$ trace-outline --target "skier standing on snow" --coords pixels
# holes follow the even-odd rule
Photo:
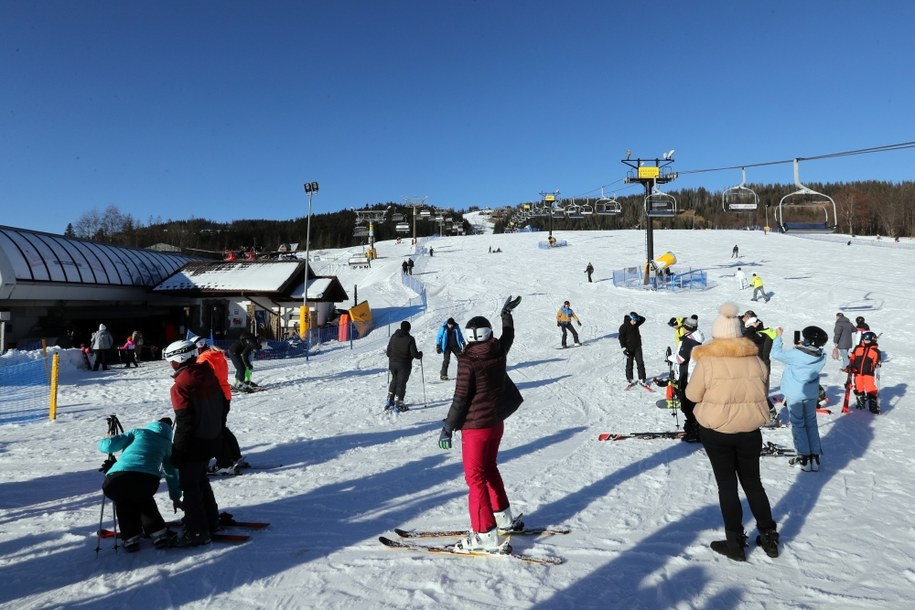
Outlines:
[[[757,301],[760,297],[767,303],[769,299],[765,291],[762,278],[755,273],[753,273],[750,282],[753,289],[752,301]]]
[[[139,549],[141,535],[145,533],[157,548],[167,547],[173,535],[168,530],[159,510],[154,497],[158,490],[160,478],[164,472],[171,500],[179,505],[182,496],[177,473],[171,459],[172,447],[172,420],[166,417],[141,428],[114,435],[99,441],[98,449],[104,453],[122,452],[119,459],[106,471],[106,477],[102,487],[104,495],[114,502],[125,550],[133,552]]]
[[[386,349],[386,354],[389,359],[389,368],[391,376],[385,410],[408,411],[404,401],[406,386],[411,373],[413,359],[422,359],[424,353],[417,350],[415,339],[410,335],[411,325],[407,320],[401,322],[400,328],[393,333]]]
[[[688,381],[692,350],[704,341],[704,337],[698,329],[698,320],[696,316],[683,319],[682,326],[685,332],[677,343],[677,349],[671,356],[671,363],[678,365],[677,386],[677,392],[685,420],[683,442],[700,442],[699,431],[699,426],[694,413],[695,404],[686,395],[685,391]]]
[[[229,413],[232,396],[232,388],[228,381],[228,363],[222,351],[214,346],[210,346],[208,339],[197,336],[193,336],[188,339],[196,344],[198,351],[197,361],[206,363],[211,367],[221,387],[225,400],[222,415],[222,442],[215,457],[216,461],[214,467],[210,469],[211,472],[221,474],[237,474],[238,468],[249,466],[242,458],[239,444],[236,437],[227,426],[227,418]]]
[[[851,352],[849,369],[854,376],[854,390],[858,409],[864,409],[866,401],[871,412],[879,415],[878,389],[876,385],[876,374],[881,362],[881,354],[878,347],[876,334],[872,331],[864,331],[862,335],[862,342]]]
[[[562,329],[562,348],[567,347],[567,332],[571,332],[573,339],[575,345],[580,345],[579,338],[576,330],[572,325],[573,319],[581,327],[581,322],[570,306],[570,301],[564,301],[562,307],[557,311],[556,316],[557,326]]]
[[[126,363],[124,369],[130,368],[132,363],[137,369],[138,367],[136,352],[137,347],[132,335],[127,338],[127,339],[124,345],[120,346],[117,348],[120,352]]]
[[[739,250],[738,245],[735,245],[732,250],[732,258],[738,258],[739,252]]]
[[[738,284],[739,290],[743,290],[748,286],[746,274],[742,270],[742,268],[738,268],[735,274],[735,278]]]
[[[210,534],[218,528],[218,507],[207,476],[207,470],[210,460],[217,454],[222,443],[222,416],[225,399],[222,389],[211,366],[197,362],[197,346],[190,341],[182,340],[171,343],[165,350],[164,356],[171,366],[174,383],[170,392],[172,405],[175,412],[175,430],[172,451],[172,462],[179,470],[179,482],[184,495],[185,526],[183,534],[175,542],[175,546],[197,546],[210,544]]]
[[[787,350],[783,348],[782,327],[777,328],[772,347],[771,357],[785,364],[780,384],[787,404],[794,446],[798,455],[794,463],[800,465],[804,472],[818,471],[820,466],[821,444],[816,417],[816,413],[819,391],[819,375],[825,365],[826,360],[822,347],[829,339],[825,331],[815,326],[807,326],[801,333],[802,339],[793,349]]]
[[[712,325],[712,340],[694,349],[691,355],[696,365],[686,391],[687,396],[696,404],[695,415],[700,425],[700,436],[717,482],[720,509],[724,522],[726,540],[713,541],[710,546],[715,551],[735,561],[745,561],[746,535],[742,524],[743,510],[736,488],[740,482],[760,532],[756,540],[769,557],[777,557],[779,536],[772,515],[770,502],[761,481],[759,468],[762,437],[759,427],[768,420],[765,383],[766,367],[757,355],[757,347],[742,335],[742,329],[737,314],[737,305],[725,302]]]
[[[233,383],[233,387],[238,390],[244,392],[249,392],[258,385],[251,381],[251,377],[253,369],[253,355],[259,344],[254,335],[249,332],[243,332],[236,341],[231,344],[227,351],[235,369],[235,379]]]
[[[838,353],[842,361],[842,368],[845,369],[849,366],[849,351],[852,347],[853,336],[855,332],[855,327],[842,312],[836,313],[836,322],[834,327],[833,338],[834,346]]]
[[[626,378],[630,386],[634,383],[633,370],[633,363],[637,368],[639,384],[647,387],[645,367],[642,352],[642,344],[639,327],[647,320],[634,311],[626,315],[622,324],[619,328],[618,335],[620,345],[626,358]]]
[[[592,283],[592,275],[594,271],[594,268],[591,262],[589,262],[586,267],[585,272],[587,275],[589,284],[590,283]]]
[[[469,320],[465,326],[467,345],[463,355],[458,361],[455,391],[451,405],[439,436],[439,446],[443,449],[451,449],[453,431],[462,430],[462,458],[465,477],[469,490],[468,500],[472,532],[454,546],[455,552],[470,552],[479,551],[497,553],[503,548],[499,540],[499,531],[509,532],[523,529],[523,522],[512,515],[511,508],[497,464],[498,451],[504,430],[504,422],[523,402],[522,396],[506,372],[507,354],[513,344],[514,334],[512,311],[520,301],[520,297],[514,299],[510,296],[503,306],[501,313],[503,332],[499,339],[494,338],[491,325],[485,317],[477,316]]]
[[[770,356],[773,342],[776,336],[775,330],[767,327],[756,315],[752,310],[747,310],[741,318],[743,325],[743,336],[751,340],[758,347],[758,355],[765,365],[767,370],[766,383],[767,399],[770,415],[770,419],[765,427],[776,427],[780,425],[776,408],[769,397],[771,362]]]
[[[453,353],[456,358],[459,358],[464,347],[465,342],[459,326],[453,318],[449,318],[446,322],[443,323],[438,332],[436,342],[436,352],[439,354],[444,354],[442,367],[440,374],[440,379],[444,381],[448,380],[448,370],[450,362],[450,358]]]

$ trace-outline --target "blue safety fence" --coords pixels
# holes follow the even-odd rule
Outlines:
[[[630,267],[613,271],[613,282],[615,287],[633,288],[657,290],[668,290],[674,292],[685,290],[704,290],[708,288],[707,275],[705,271],[690,269],[684,272],[667,274],[665,273],[651,274],[646,284],[644,280],[643,269],[638,267]]]
[[[543,249],[548,249],[568,246],[568,242],[565,240],[553,240],[552,244],[548,241],[544,241],[538,242],[538,248]]]
[[[49,363],[43,359],[6,366],[0,365],[0,424],[40,420],[49,416],[50,394]]]

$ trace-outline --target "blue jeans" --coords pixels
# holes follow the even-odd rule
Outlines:
[[[850,364],[848,354],[849,349],[838,348],[842,363],[842,368],[847,368]]]
[[[816,417],[816,399],[805,399],[801,401],[788,404],[789,420],[791,424],[794,447],[799,455],[821,455],[821,446]]]

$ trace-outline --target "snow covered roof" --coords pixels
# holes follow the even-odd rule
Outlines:
[[[211,295],[240,296],[265,295],[276,301],[301,300],[307,264],[302,260],[246,260],[244,261],[196,262],[188,264],[156,286],[152,292],[201,296]],[[310,300],[340,302],[348,298],[339,281],[334,277],[316,277],[309,268],[308,296]]]

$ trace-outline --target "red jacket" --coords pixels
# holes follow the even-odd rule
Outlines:
[[[871,376],[875,375],[877,366],[880,364],[880,353],[876,342],[869,344],[860,343],[849,355],[850,362],[849,367],[854,374],[859,375]]]
[[[188,462],[207,461],[214,457],[221,444],[222,417],[226,399],[212,368],[204,363],[193,363],[178,370],[174,377],[174,384],[171,389],[171,399],[175,415],[175,431],[173,440],[172,461],[179,469]]]
[[[228,363],[223,353],[210,347],[198,355],[197,362],[205,362],[211,366],[218,381],[227,400],[231,400],[232,396],[231,386],[228,380],[229,376]]]

